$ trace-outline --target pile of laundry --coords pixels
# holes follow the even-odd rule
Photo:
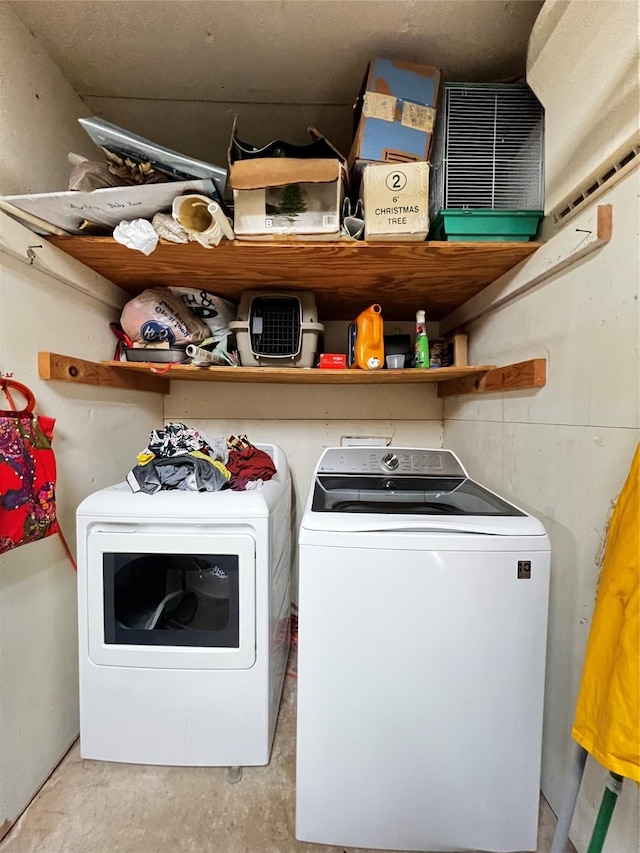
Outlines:
[[[187,491],[218,491],[224,488],[240,491],[259,488],[276,474],[275,464],[267,453],[255,447],[245,435],[227,438],[211,437],[203,432],[180,423],[170,423],[163,428],[151,431],[148,445],[137,457],[137,465],[127,474],[127,481],[133,491],[153,494],[163,489],[177,489]]]

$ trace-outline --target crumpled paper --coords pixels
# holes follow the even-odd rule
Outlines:
[[[137,250],[148,256],[154,251],[158,243],[159,239],[158,235],[150,222],[144,219],[137,219],[130,221],[121,221],[114,230],[113,235],[115,240],[128,248]]]

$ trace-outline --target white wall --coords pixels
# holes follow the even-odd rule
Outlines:
[[[0,193],[5,195],[68,189],[67,153],[71,151],[88,156],[95,155],[96,149],[77,122],[77,118],[90,113],[51,60],[44,45],[18,18],[7,2],[0,2],[0,78],[3,82],[0,103]]]
[[[76,505],[89,493],[124,477],[152,427],[162,422],[162,396],[42,382],[37,377],[37,352],[40,348],[101,360],[112,346],[108,323],[119,312],[5,256],[0,279],[0,372],[10,372],[35,392],[38,402],[37,411],[57,418],[54,440],[58,469],[57,501],[60,521],[70,546],[75,552],[74,519]],[[77,627],[75,574],[56,536],[36,543],[22,546],[0,557],[0,822],[15,820],[78,734]]]
[[[542,518],[552,540],[552,573],[543,759],[543,792],[556,812],[561,806],[565,774],[572,743],[570,732],[599,571],[594,561],[610,505],[623,485],[639,435],[639,284],[640,280],[638,192],[640,188],[637,170],[599,201],[613,204],[613,239],[609,245],[543,287],[477,321],[470,326],[470,363],[509,363],[540,356],[548,359],[548,383],[543,389],[477,398],[451,398],[445,402],[444,442],[465,460],[472,474]],[[609,853],[634,853],[640,846],[637,788],[629,782],[613,819],[605,850]],[[571,836],[579,851],[586,851],[606,773],[590,759]],[[581,227],[579,218],[565,227]]]
[[[575,197],[577,189],[587,189],[595,176],[607,171],[605,164],[629,151],[631,145],[639,143],[640,113],[638,108],[640,100],[638,69],[638,39],[640,8],[635,0],[546,0],[532,30],[527,59],[527,81],[545,107],[546,159],[546,211],[553,211]]]
[[[31,387],[38,400],[37,412],[57,418],[54,443],[58,466],[58,502],[60,522],[74,550],[74,512],[79,501],[90,492],[123,477],[152,427],[162,421],[162,396],[43,382],[37,376],[37,350],[50,350],[90,358],[104,358],[113,346],[108,321],[117,318],[124,293],[51,247],[40,250],[34,266],[27,265],[25,246],[44,242],[20,226],[0,215],[0,371]],[[56,536],[14,550],[0,557],[0,830],[15,820],[57,763],[78,733],[77,630],[75,575]],[[82,146],[74,121],[84,107],[30,33],[17,20],[5,4],[0,4],[0,54],[3,80],[1,145],[3,154],[0,173],[4,192],[66,187],[66,153]],[[62,269],[74,285],[63,284],[57,277]]]

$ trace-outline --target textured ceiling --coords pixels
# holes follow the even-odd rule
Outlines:
[[[354,102],[368,59],[379,54],[424,62],[441,67],[447,80],[502,80],[524,72],[527,41],[542,0],[280,0],[177,0],[173,1],[77,0],[38,2],[11,2],[12,9],[44,43],[55,62],[91,111],[143,133],[152,134],[161,142],[175,144],[180,132],[194,139],[189,153],[208,153],[197,141],[207,123],[224,123],[224,132],[213,146],[219,159],[221,142],[234,111],[240,113],[252,137],[277,135],[299,137],[299,127],[322,120],[343,147],[349,134],[348,107]]]

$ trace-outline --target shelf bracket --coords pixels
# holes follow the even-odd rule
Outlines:
[[[574,223],[563,228],[546,243],[532,256],[513,268],[455,310],[441,322],[439,333],[443,334],[457,327],[467,327],[472,323],[506,306],[534,288],[555,280],[563,272],[608,244],[612,238],[613,221],[612,204],[603,204],[588,211]]]
[[[537,358],[517,363],[492,369],[481,375],[465,377],[440,383],[438,387],[438,397],[444,397],[468,394],[502,393],[501,392],[543,387],[546,383],[546,358]]]
[[[111,366],[50,352],[38,352],[38,368],[40,379],[55,380],[74,383],[141,391],[149,391],[168,394],[170,389],[170,384],[168,379],[150,373],[126,373]]]

